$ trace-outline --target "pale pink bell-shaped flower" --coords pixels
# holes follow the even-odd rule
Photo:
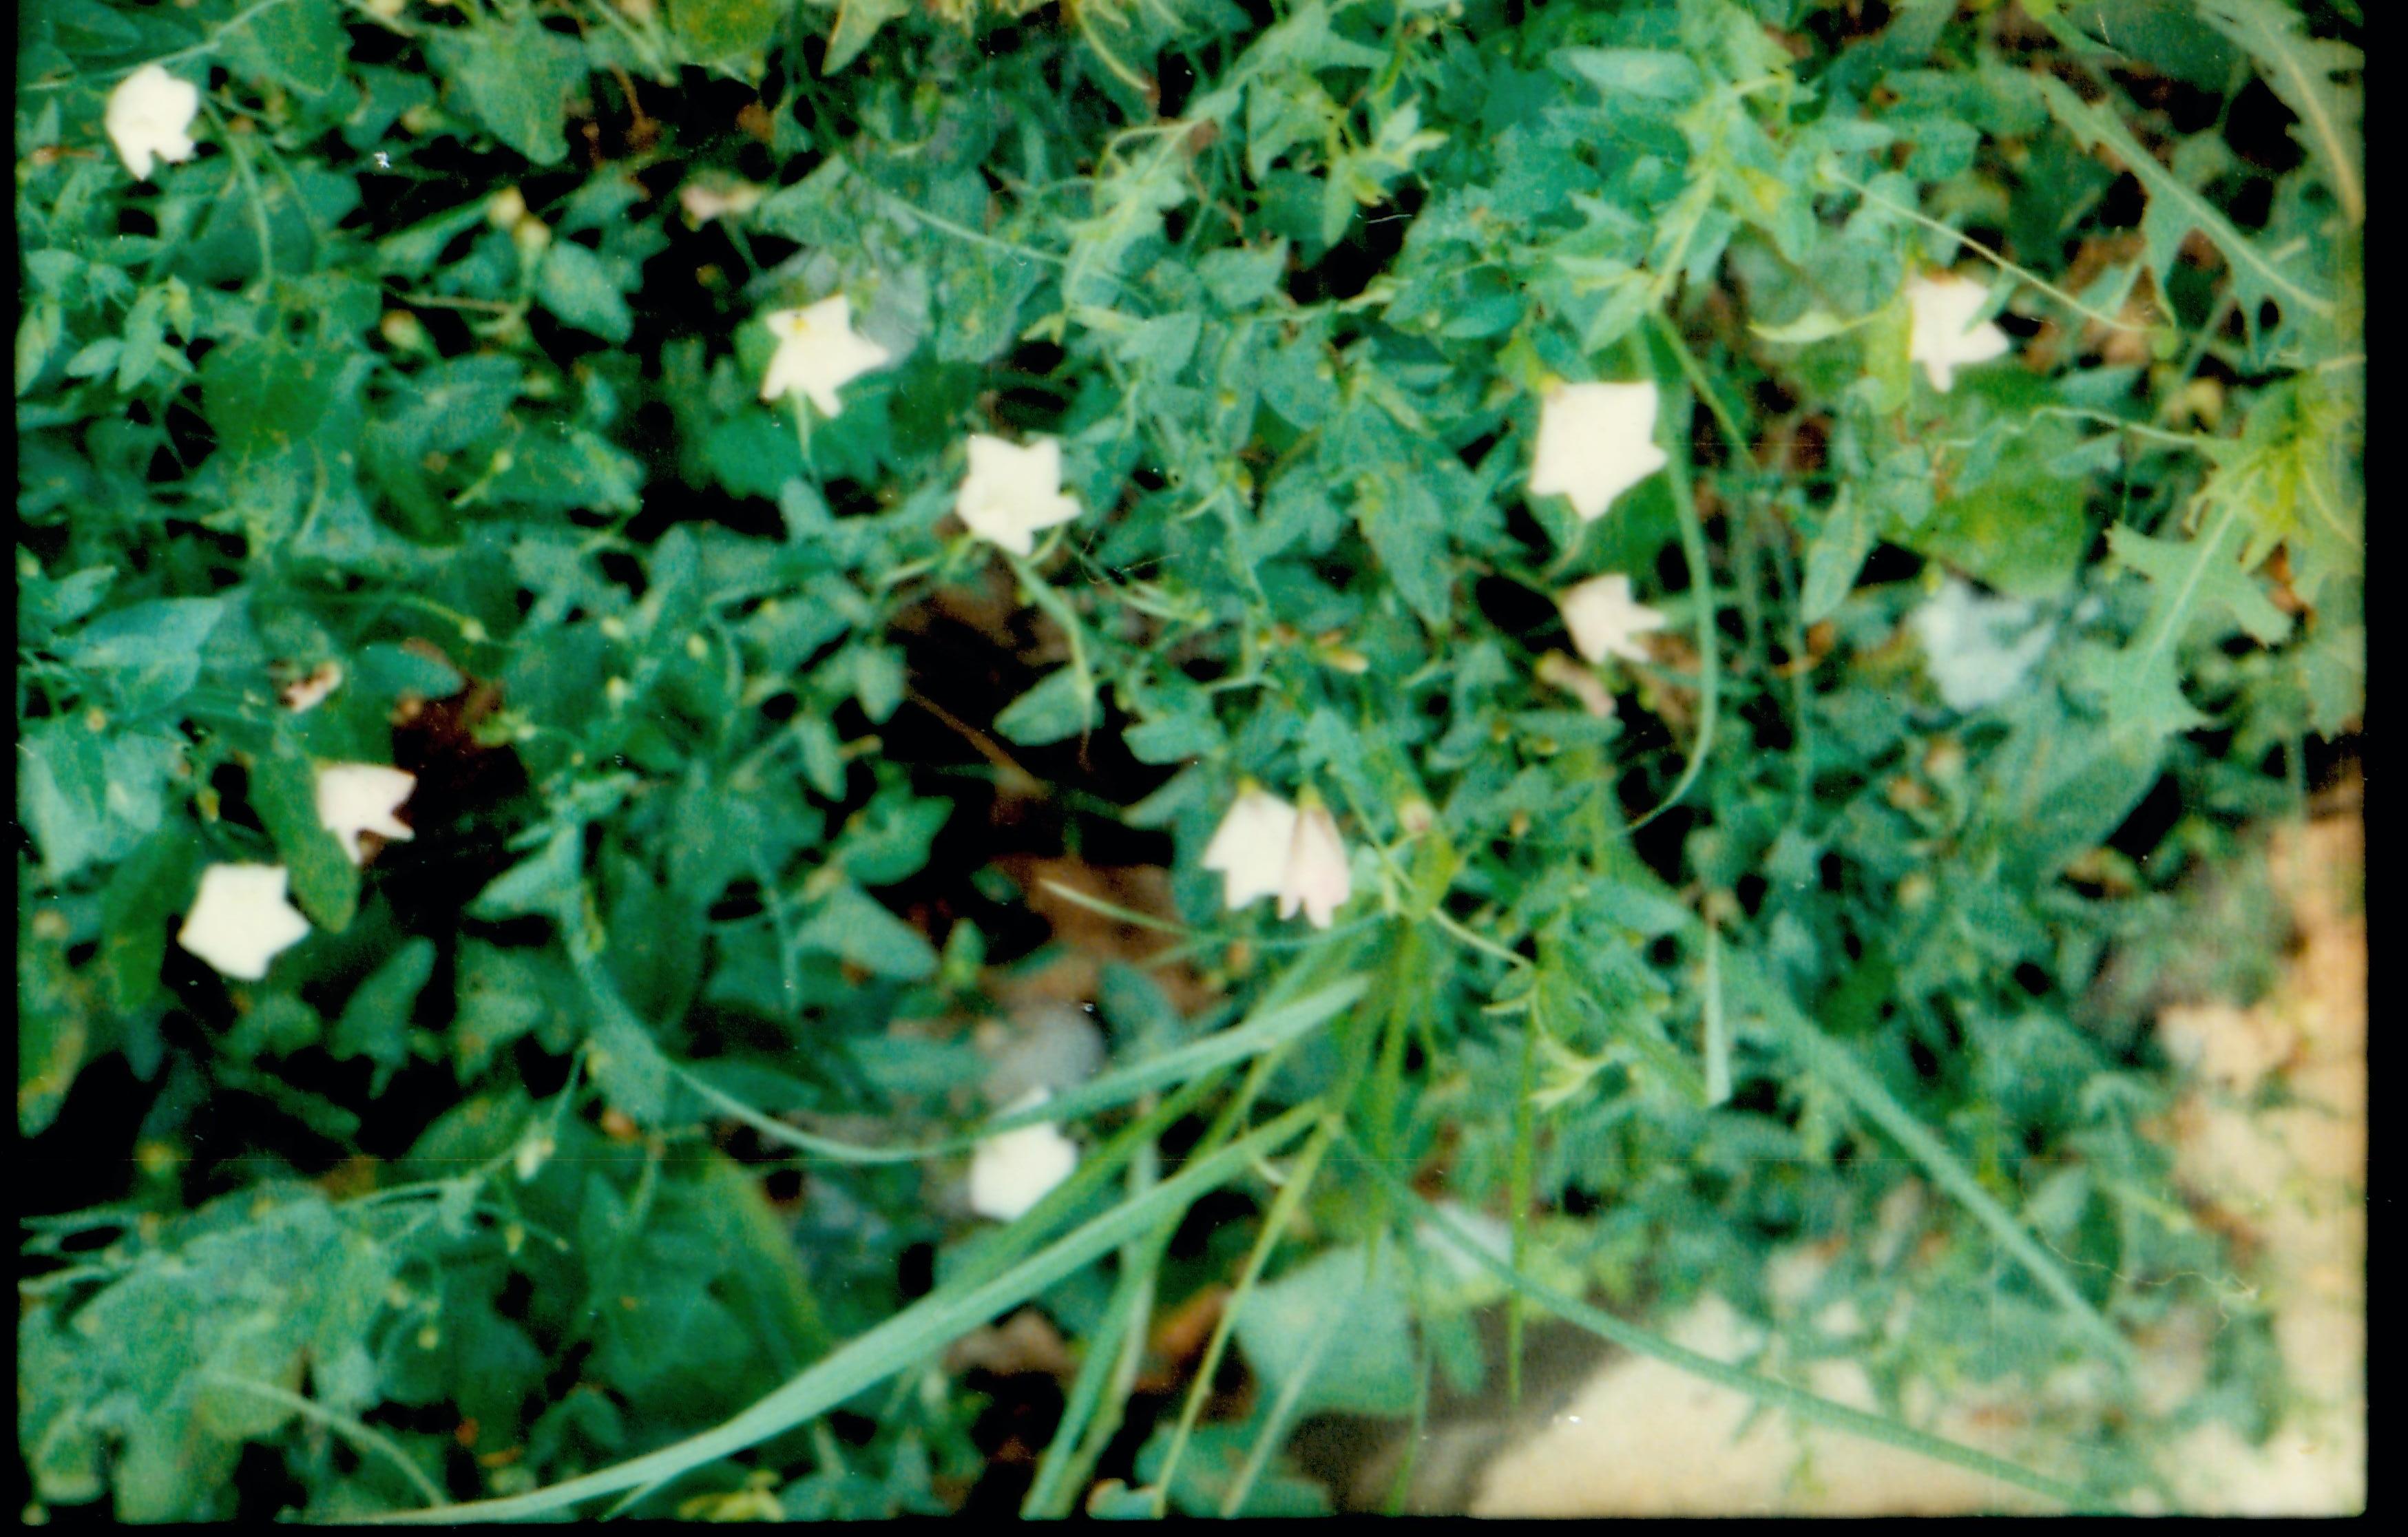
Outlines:
[[[1580,583],[1557,595],[1557,603],[1575,647],[1592,664],[1611,655],[1643,663],[1649,655],[1636,641],[1637,635],[1661,628],[1665,621],[1659,612],[1633,601],[1630,578],[1612,572]]]
[[[1037,438],[1024,447],[987,434],[971,434],[967,442],[968,467],[956,497],[954,512],[973,534],[1018,556],[1031,554],[1037,531],[1071,521],[1080,514],[1079,503],[1061,489],[1061,444],[1053,438]]]
[[[1974,322],[1986,304],[1989,291],[1984,283],[1950,275],[1936,278],[1915,277],[1905,286],[1912,314],[1909,361],[1922,364],[1934,389],[1944,394],[1952,389],[1954,370],[1958,366],[1993,360],[2010,350],[2011,338],[1991,321]]]
[[[1292,850],[1298,815],[1294,805],[1252,783],[1242,786],[1204,852],[1201,867],[1225,875],[1225,908],[1232,912],[1281,891]]]
[[[203,872],[195,899],[177,935],[178,944],[225,976],[254,982],[265,978],[272,956],[300,941],[309,932],[309,922],[287,901],[288,873],[283,867],[244,863],[215,864]]]
[[[1040,1123],[1012,1129],[980,1141],[974,1153],[968,1178],[969,1205],[977,1214],[1008,1223],[1023,1214],[1075,1171],[1079,1148],[1056,1126]],[[1006,1111],[1007,1115],[1035,1107],[1050,1097],[1042,1087],[1032,1090]]]
[[[1653,440],[1659,399],[1658,388],[1652,381],[1629,383],[1593,382],[1558,384],[1543,399],[1528,488],[1535,495],[1564,494],[1584,523],[1599,518],[1621,494],[1668,465],[1668,456]]]
[[[1308,792],[1306,802],[1297,812],[1288,858],[1277,894],[1279,916],[1293,917],[1300,908],[1313,927],[1328,929],[1334,914],[1351,897],[1351,874],[1346,850],[1328,810]]]
[[[150,63],[133,72],[111,92],[105,109],[104,129],[129,169],[139,179],[149,180],[156,159],[177,164],[192,159],[197,147],[188,131],[200,108],[198,87],[169,73],[163,65]]]
[[[373,831],[384,839],[405,840],[414,838],[412,829],[393,814],[414,791],[415,775],[388,766],[370,764],[337,764],[320,768],[315,781],[315,806],[321,824],[333,832],[354,866],[363,863],[360,834]]]
[[[769,312],[762,320],[777,343],[761,388],[761,399],[774,402],[796,392],[806,395],[827,418],[835,418],[842,409],[838,391],[853,379],[891,360],[888,350],[853,331],[849,299],[840,293],[806,308]]]

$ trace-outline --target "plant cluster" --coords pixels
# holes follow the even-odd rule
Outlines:
[[[1414,1416],[1483,1378],[1476,1310],[1551,1311],[1637,1348],[1679,1355],[1623,1314],[1715,1289],[1759,1312],[1773,1245],[1829,1241],[1828,1287],[1871,1322],[1844,1342],[1888,1396],[1880,1415],[1823,1403],[1768,1371],[1688,1361],[1779,1405],[2091,1504],[2143,1489],[2162,1439],[2202,1415],[2267,1423],[2267,1333],[2143,1131],[2166,1095],[2129,964],[2186,921],[2186,878],[2302,797],[2354,740],[2363,698],[2361,165],[2355,4],[2215,0],[38,0],[21,21],[18,86],[20,1128],[39,1168],[18,1332],[21,1445],[36,1501],[144,1519],[593,1511],[794,1519],[1001,1507],[1106,1515],[1324,1509],[1283,1448],[1311,1415]],[[999,1075],[968,1027],[1055,955],[1039,903],[1117,924],[1083,1071]],[[1043,1427],[1014,1442],[945,1347],[1026,1303],[1071,1343]],[[2037,1414],[2014,1467],[1914,1429],[1905,1383],[2049,1382],[2090,1362],[2100,1384]],[[2144,1403],[2130,1342],[2201,1296],[2231,1319],[2206,1390],[2171,1411]],[[1161,1388],[1160,1318],[1217,1318]],[[1030,871],[1161,869],[1110,899]]]

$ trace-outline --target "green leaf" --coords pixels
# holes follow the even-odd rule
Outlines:
[[[2113,559],[2125,568],[2141,573],[2154,584],[2165,604],[2188,615],[2189,625],[2203,632],[2201,639],[2219,639],[2236,627],[2262,645],[2276,645],[2290,636],[2292,618],[2277,607],[2242,561],[2243,539],[2236,528],[2219,538],[2157,539],[2121,524],[2108,530],[2108,544]]]
[[[834,0],[838,13],[829,32],[821,75],[827,76],[840,72],[872,41],[879,31],[889,22],[910,14],[913,0]]]
[[[2181,654],[2186,643],[2222,639],[2239,629],[2265,645],[2286,639],[2292,622],[2271,600],[2241,562],[2249,535],[2232,503],[2211,528],[2187,541],[2156,539],[2121,525],[2108,531],[2110,547],[2116,563],[2148,577],[2154,590],[2148,613],[2131,639],[2122,648],[2086,647],[2073,669],[2076,686],[2096,697],[2115,727],[2153,741],[2211,723],[2182,693]]]
[[[466,680],[455,668],[441,661],[393,643],[376,642],[364,647],[354,655],[357,684],[388,700],[413,694],[426,700],[449,698],[466,688]]]
[[[164,788],[188,750],[179,736],[145,733],[96,735],[83,720],[52,718],[26,724],[19,744],[18,809],[40,851],[44,879],[61,883],[88,865],[122,857],[147,834],[159,826],[165,814]]]
[[[1040,745],[1062,740],[1090,729],[1099,723],[1093,683],[1077,667],[1066,667],[1054,671],[1005,707],[996,717],[995,728],[1010,740],[1025,745]]]
[[[546,250],[538,279],[538,294],[545,306],[564,322],[614,342],[624,343],[632,334],[633,315],[619,287],[601,258],[577,241],[556,238]]]
[[[135,391],[160,359],[165,334],[166,294],[164,287],[156,286],[144,289],[127,315],[117,362],[116,386],[121,395]]]
[[[340,356],[322,350],[297,348],[279,336],[226,343],[213,350],[200,366],[203,405],[222,451],[241,460],[266,455],[303,440],[314,433],[332,403],[332,385],[344,366]]]
[[[1355,483],[1353,515],[1405,602],[1434,630],[1447,627],[1453,609],[1453,562],[1448,552],[1447,510],[1423,478],[1411,474],[1362,477]]]
[[[963,1332],[999,1314],[1162,1223],[1301,1133],[1316,1110],[1303,1106],[1180,1170],[1176,1174],[1117,1205],[999,1274],[947,1285],[844,1344],[754,1404],[717,1427],[631,1460],[525,1495],[445,1507],[395,1519],[452,1523],[464,1518],[508,1519],[562,1510],[603,1495],[660,1485],[812,1420],[929,1356]]]
[[[90,995],[66,965],[61,945],[23,941],[22,928],[17,970],[20,1016],[17,1115],[22,1136],[36,1137],[52,1126],[93,1047]]]
[[[2267,83],[2299,120],[2294,131],[2319,161],[2351,224],[2363,222],[2366,205],[2363,173],[2362,89],[2335,83],[2333,76],[2363,71],[2364,59],[2358,50],[2336,39],[2311,37],[2302,12],[2282,0],[2197,0],[2201,17],[2249,53]]]
[[[329,1035],[328,1052],[338,1060],[364,1056],[376,1064],[368,1090],[371,1099],[381,1096],[394,1072],[408,1059],[411,1019],[417,1000],[432,975],[436,959],[435,942],[423,936],[412,937],[354,990]]]
[[[66,653],[69,663],[95,674],[122,714],[145,716],[179,703],[199,680],[204,642],[227,610],[226,599],[212,597],[155,598],[105,614],[83,628]]]
[[[567,1041],[552,1040],[567,1018],[555,997],[554,972],[529,954],[464,938],[459,944],[455,987],[457,1007],[449,1034],[459,1077],[465,1083],[481,1071],[497,1053],[529,1033],[544,1032],[546,1047],[562,1050]]]
[[[333,89],[343,78],[350,42],[340,7],[310,0],[296,0],[273,7],[251,7],[245,12],[251,19],[221,35],[228,65],[245,75],[274,79],[305,95],[315,96]]]
[[[584,83],[585,57],[577,46],[547,30],[531,8],[506,24],[494,22],[432,34],[425,41],[433,62],[469,111],[508,146],[537,165],[554,165],[566,158],[568,146],[562,131],[568,95]]]
[[[1673,103],[1693,101],[1703,90],[1704,77],[1694,62],[1680,53],[1651,50],[1587,48],[1574,47],[1558,50],[1548,60],[1558,71],[1590,81],[1611,101],[1616,97],[1634,96]]]
[[[100,963],[110,1003],[122,1013],[131,1013],[147,1004],[159,989],[159,976],[165,952],[168,920],[185,909],[194,892],[196,850],[187,826],[166,826],[142,840],[112,874],[103,892]]]
[[[1280,238],[1264,247],[1228,247],[1210,251],[1197,260],[1197,274],[1216,304],[1233,312],[1252,308],[1278,292],[1284,278],[1289,253],[1289,242]]]
[[[2030,417],[2027,391],[2017,388],[2000,391],[2005,416],[1990,429],[2002,437],[1986,464],[1959,475],[1917,526],[1896,533],[1899,542],[1922,554],[1935,556],[2015,598],[2054,598],[2072,585],[2091,539],[2081,439],[2062,417]]]
[[[316,807],[316,767],[300,747],[295,732],[290,726],[279,729],[270,747],[251,766],[250,790],[251,803],[289,869],[294,901],[314,924],[333,933],[347,927],[357,909],[362,879],[334,834],[320,822]]]
[[[93,565],[55,582],[38,573],[20,576],[18,630],[21,641],[40,642],[48,639],[55,631],[86,616],[102,599],[118,576],[116,567]]]
[[[674,1087],[673,1067],[650,1036],[630,1019],[609,1019],[591,1031],[588,1067],[609,1103],[643,1128],[656,1128],[664,1124]]]
[[[882,791],[867,806],[846,823],[827,858],[842,867],[851,877],[865,886],[891,885],[925,867],[932,842],[953,810],[951,801],[915,797],[900,790]]]
[[[15,395],[19,399],[34,389],[49,358],[67,337],[66,324],[63,309],[55,299],[43,298],[29,304],[22,319],[15,341]]]
[[[1373,1252],[1359,1244],[1328,1249],[1248,1296],[1233,1328],[1249,1362],[1273,1391],[1285,1395],[1295,1375],[1306,1376],[1292,1411],[1296,1415],[1333,1413],[1392,1416],[1411,1411],[1416,1390],[1415,1350],[1409,1306],[1392,1257],[1375,1266]]]
[[[1878,539],[1879,519],[1873,508],[1843,483],[1832,505],[1824,513],[1821,528],[1808,549],[1799,618],[1809,625],[1833,613],[1842,603]]]
[[[1225,734],[1207,708],[1185,712],[1163,715],[1133,726],[1123,735],[1132,755],[1144,764],[1174,763],[1219,751],[1227,741]]]
[[[939,956],[925,937],[898,918],[856,885],[847,883],[835,887],[811,917],[796,928],[793,941],[798,952],[834,955],[874,974],[903,981],[922,981],[936,973]]]
[[[698,60],[708,62],[756,59],[772,40],[784,15],[793,9],[790,0],[674,0],[669,13],[672,25]]]
[[[936,300],[944,322],[936,331],[937,356],[947,362],[989,363],[1011,345],[1019,331],[1021,308],[1041,282],[1045,269],[1033,260],[965,240],[949,243],[940,267]]]
[[[581,887],[585,851],[581,824],[558,826],[539,851],[491,882],[468,906],[472,917],[497,918],[532,914],[557,916],[564,913]]]
[[[2104,146],[2143,184],[2150,197],[2142,223],[2146,263],[2162,294],[2180,257],[2181,244],[2195,229],[2215,245],[2229,262],[2231,287],[2245,323],[2255,332],[2259,302],[2272,297],[2284,307],[2328,318],[2334,312],[2333,299],[2301,275],[2295,253],[2286,251],[2279,260],[2243,234],[2199,189],[2172,170],[2134,138],[2128,129],[2104,108],[2086,103],[2054,75],[2033,77],[2052,114],[2086,148]]]

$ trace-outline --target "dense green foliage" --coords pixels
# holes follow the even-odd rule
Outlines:
[[[1496,1222],[1527,1308],[1585,1294],[1623,1311],[1713,1288],[1758,1309],[1770,1246],[1842,1240],[1828,1286],[1887,1327],[1847,1342],[1882,1383],[2029,1381],[2095,1359],[2108,1386],[2031,1436],[2029,1464],[2106,1503],[2187,1416],[2265,1416],[2265,1328],[2236,1294],[2210,1389],[2169,1416],[2142,1411],[2123,1343],[2229,1271],[2139,1129],[2166,1096],[2131,964],[2196,919],[2189,876],[2248,818],[2292,810],[2363,704],[2357,7],[2281,1],[1350,0],[30,0],[19,22],[19,1124],[39,1169],[19,1340],[22,1448],[40,1502],[109,1501],[126,1519],[364,1514],[509,1495],[538,1510],[626,1490],[650,1513],[862,1516],[1004,1500],[1046,1512],[1320,1508],[1277,1448],[1312,1414],[1397,1415],[1483,1370],[1469,1315],[1513,1287],[1450,1248],[1388,1171]],[[996,1116],[967,1025],[1055,952],[1012,876],[1036,855],[1168,869],[1168,948],[1101,970],[1105,1073],[1048,1109],[1082,1144],[1078,1174],[1009,1226],[974,1218],[952,1191]],[[1328,927],[1224,905],[1205,848],[1247,779],[1335,815],[1353,892]],[[1033,1297],[1081,1362],[1033,1488],[939,1361],[949,1340]],[[1566,382],[1651,381],[1667,463],[1591,521],[1527,485],[1544,402]],[[251,982],[219,974],[174,939],[208,865],[280,864],[310,932]],[[953,519],[969,435],[1055,439],[1077,515],[1014,555]],[[1253,1388],[1233,1413],[1135,1394],[1150,1320],[1219,1281]],[[841,382],[840,409],[760,395],[778,313],[839,295],[885,362]],[[2013,347],[1935,390],[1916,342],[1909,280],[1948,268],[1985,284]],[[103,128],[119,82],[150,63],[200,88],[191,153],[137,179]],[[316,768],[397,764],[412,836],[355,865],[312,804]],[[1555,595],[1615,572],[1664,620],[1636,660],[1573,661]],[[1931,1189],[1908,1242],[1876,1242],[1874,1214],[1909,1183]],[[2238,986],[2272,937],[2243,922],[2222,958]],[[314,709],[279,695],[340,674]]]

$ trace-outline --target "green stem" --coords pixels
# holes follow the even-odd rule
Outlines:
[[[273,1384],[215,1372],[204,1372],[201,1380],[208,1386],[243,1392],[274,1402],[337,1433],[360,1449],[379,1456],[401,1472],[428,1507],[444,1505],[448,1497],[393,1441],[351,1416],[337,1412],[312,1399]]]
[[[1974,237],[1873,191],[1870,187],[1831,168],[1824,174],[1872,203],[1929,230],[1946,236],[2021,280],[2035,287],[2082,315],[2114,330],[2143,334],[2151,329],[2100,311]]]
[[[1167,1515],[1169,1491],[1233,1333],[1236,1321],[1254,1290],[1260,1276],[1318,1171],[1321,1161],[1342,1124],[1336,1114],[1326,1112],[1281,1185],[1214,1329],[1185,1400],[1154,1489],[1153,1511],[1156,1518]]]
[[[1518,1271],[1523,1266],[1527,1253],[1528,1219],[1533,1194],[1536,1132],[1533,1096],[1536,1087],[1537,1044],[1543,1026],[1540,1015],[1541,988],[1533,986],[1526,1014],[1512,1114],[1512,1139],[1509,1168],[1509,1196],[1512,1264]],[[1506,1359],[1508,1406],[1518,1410],[1521,1401],[1523,1348],[1526,1321],[1523,1300],[1518,1294],[1508,1298]]]
[[[1667,468],[1695,603],[1696,645],[1699,654],[1701,704],[1698,737],[1681,776],[1661,802],[1626,826],[1626,833],[1636,831],[1678,804],[1695,782],[1710,754],[1718,724],[1720,678],[1715,599],[1709,553],[1693,496],[1686,435],[1683,434],[1669,456]],[[1675,414],[1685,420],[1687,402],[1675,400]]]

